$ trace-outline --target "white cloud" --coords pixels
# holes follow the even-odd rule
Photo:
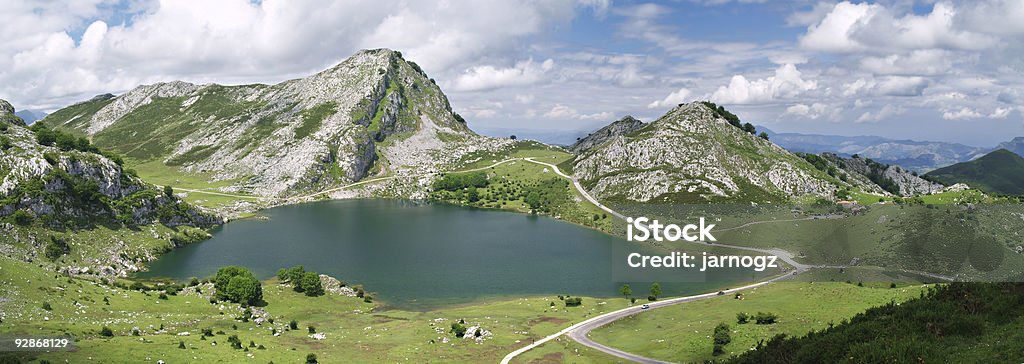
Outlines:
[[[998,119],[1004,119],[1008,117],[1009,115],[1013,110],[1012,108],[1003,107],[999,107],[992,111],[993,112],[988,115],[989,118]]]
[[[889,119],[902,114],[906,111],[901,107],[888,104],[876,111],[872,112],[871,111],[863,113],[855,122],[857,123],[876,122]]]
[[[952,61],[949,52],[937,49],[931,49],[927,50],[914,50],[907,54],[895,54],[883,57],[866,57],[861,60],[861,68],[874,74],[879,75],[934,75],[946,72],[952,67]]]
[[[800,38],[800,45],[807,49],[836,52],[881,51],[927,49],[939,48],[947,49],[977,50],[993,46],[997,43],[994,37],[958,27],[954,20],[957,10],[954,6],[946,3],[936,3],[929,14],[919,15],[911,13],[900,16],[884,5],[864,3],[855,4],[845,1],[835,5],[832,9],[821,21],[809,26],[806,34]]]
[[[52,108],[105,92],[120,92],[140,84],[179,79],[195,82],[243,83],[248,82],[275,82],[325,69],[363,48],[385,47],[400,50],[430,73],[449,75],[485,62],[498,64],[524,49],[523,39],[569,22],[583,7],[599,14],[607,9],[607,0],[504,1],[451,0],[440,3],[393,0],[362,0],[327,2],[311,0],[281,0],[163,1],[147,3],[126,13],[99,0],[64,3],[6,2],[0,16],[0,45],[0,95],[25,108]],[[77,29],[85,29],[81,40],[72,39]],[[116,22],[102,22],[117,10]]]
[[[473,67],[465,71],[462,75],[458,76],[452,84],[452,89],[458,91],[471,91],[492,90],[497,88],[529,85],[539,82],[554,66],[554,61],[550,58],[538,64],[530,59],[516,63],[513,67],[503,68],[498,68],[489,65]]]
[[[948,110],[943,112],[942,118],[948,120],[974,119],[983,117],[980,113],[974,110],[967,107],[963,107],[958,110]]]
[[[743,75],[734,75],[730,81],[729,85],[720,87],[711,95],[711,99],[719,103],[732,104],[744,104],[757,103],[792,98],[804,92],[817,89],[817,82],[803,79],[800,71],[792,64],[785,64],[776,69],[774,75],[766,78],[749,81]]]
[[[802,117],[809,119],[817,119],[825,115],[828,109],[828,106],[822,103],[814,103],[810,105],[802,104],[795,104],[787,107],[783,115],[792,115]]]
[[[661,100],[656,100],[647,105],[647,108],[651,109],[671,107],[684,102],[688,101],[692,92],[686,88],[680,88],[680,89],[671,93]]]
[[[842,96],[846,97],[863,96],[920,96],[929,84],[928,80],[922,77],[891,76],[878,79],[872,77],[864,78],[860,78],[853,82],[842,85]]]
[[[533,102],[535,98],[534,94],[516,94],[515,96],[515,100],[517,103],[524,104],[529,104]]]
[[[574,108],[560,104],[556,104],[552,109],[545,113],[544,117],[551,119],[567,119],[590,120],[610,120],[614,115],[610,112],[603,112],[588,114],[581,114]]]

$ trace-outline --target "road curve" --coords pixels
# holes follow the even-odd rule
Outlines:
[[[648,303],[650,309],[644,310],[639,306],[634,306],[603,314],[573,325],[508,354],[502,359],[501,364],[507,364],[515,357],[527,351],[537,347],[562,335],[566,335],[577,342],[605,353],[621,358],[642,363],[666,363],[660,361],[618,350],[590,340],[587,334],[592,330],[628,316],[663,307],[710,298],[718,296],[717,292],[708,293],[668,299]],[[762,286],[792,276],[788,273],[768,280],[740,287],[724,290],[723,293],[728,294]]]
[[[618,218],[625,220],[625,216],[600,203],[599,201],[592,196],[586,191],[575,177],[567,175],[560,170],[556,165],[535,160],[531,157],[524,158],[524,160],[549,167],[558,175],[571,180],[576,190],[587,200],[604,211]]]

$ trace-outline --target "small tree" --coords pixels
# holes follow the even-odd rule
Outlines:
[[[99,334],[102,336],[107,337],[112,337],[114,336],[113,332],[109,327],[103,326],[101,329]]]
[[[758,136],[762,139],[767,140],[769,140],[769,136],[766,132],[762,131]]]
[[[517,136],[515,135],[511,135],[510,138],[512,140],[517,140]]]
[[[731,341],[730,333],[730,329],[728,325],[724,323],[719,323],[714,330],[713,339],[715,345],[721,345],[723,346],[729,344]]]
[[[663,292],[659,283],[655,282],[656,283],[652,283],[650,290],[651,296],[655,297],[655,299],[656,299],[661,296]]]
[[[317,355],[313,353],[309,353],[306,357],[306,364],[316,364],[320,363],[318,361]]]
[[[743,129],[744,131],[753,135],[756,133],[756,127],[750,123],[747,123],[743,124]]]
[[[172,186],[166,185],[164,187],[163,185],[163,190],[164,194],[168,197],[173,197],[174,194]]]
[[[624,284],[620,290],[620,294],[621,294],[627,298],[633,295],[631,288],[629,284]]]
[[[291,320],[289,324],[289,328],[293,330],[296,330],[298,326],[298,324],[296,320]]]
[[[318,274],[314,272],[305,272],[301,281],[302,287],[306,296],[319,296],[324,294],[324,290],[322,285]]]

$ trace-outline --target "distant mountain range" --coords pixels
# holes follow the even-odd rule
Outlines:
[[[963,183],[986,192],[1017,195],[1024,194],[1024,157],[1005,149],[999,149],[977,159],[952,165],[929,172],[927,176],[946,184]]]
[[[19,110],[14,114],[20,117],[24,120],[26,124],[30,125],[36,121],[40,120],[46,117],[47,113],[41,111],[35,110]]]
[[[829,152],[847,157],[855,155],[888,164],[899,165],[906,169],[921,173],[953,164],[972,160],[992,150],[991,148],[976,147],[955,143],[927,141],[901,140],[875,136],[844,136],[794,133],[776,133],[764,127],[757,128],[766,132],[772,141],[790,151],[817,154]],[[1024,138],[1016,138],[1016,153],[1024,153]],[[1013,151],[1013,148],[1002,147]]]

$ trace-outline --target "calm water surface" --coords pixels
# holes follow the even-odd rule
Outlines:
[[[612,280],[612,247],[633,243],[589,229],[549,218],[515,213],[395,200],[341,200],[318,202],[274,208],[260,212],[270,220],[249,219],[232,222],[219,229],[210,240],[174,250],[149,265],[151,270],[138,274],[143,277],[166,277],[178,279],[211,276],[220,267],[233,264],[248,267],[261,277],[270,278],[279,268],[302,264],[308,269],[331,275],[352,284],[361,284],[390,305],[410,309],[426,309],[444,304],[469,302],[493,297],[550,294],[566,294],[606,297],[616,296],[622,283]],[[663,284],[666,296],[707,291],[723,284],[752,278],[738,272],[730,277],[717,278],[715,283],[687,283]],[[645,294],[647,285],[639,283],[633,286],[637,295]],[[644,246],[634,246],[631,250],[651,252]]]

